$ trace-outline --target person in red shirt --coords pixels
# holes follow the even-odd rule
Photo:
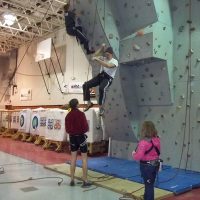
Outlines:
[[[160,158],[159,160],[160,150],[160,139],[157,135],[157,130],[155,129],[155,125],[150,121],[145,121],[142,126],[142,130],[141,133],[142,139],[140,140],[138,145],[135,151],[132,152],[133,159],[140,161],[140,167],[141,175],[144,181],[145,188],[144,195],[144,200],[154,200],[154,184],[159,167],[161,160]]]
[[[87,179],[87,150],[88,152],[87,143],[87,135],[85,134],[89,129],[85,114],[78,109],[78,107],[79,103],[77,99],[71,99],[69,103],[69,108],[70,106],[71,110],[65,118],[65,127],[66,131],[69,135],[70,144],[71,156],[71,160],[70,171],[71,179],[70,186],[74,186],[75,184],[74,177],[76,165],[77,156],[77,152],[80,148],[82,159],[83,180],[82,188],[83,187],[87,187],[91,185],[91,184]]]

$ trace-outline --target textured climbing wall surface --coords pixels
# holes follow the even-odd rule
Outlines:
[[[171,9],[171,13],[173,21],[173,50],[174,52],[172,62],[173,60],[173,76],[174,82],[173,86],[174,94],[174,104],[171,106],[151,106],[139,107],[140,118],[140,122],[146,120],[150,120],[154,121],[161,137],[162,145],[162,157],[165,163],[178,167],[200,171],[199,165],[200,161],[199,151],[200,145],[200,138],[199,134],[200,130],[200,109],[199,104],[200,94],[199,83],[200,85],[199,69],[200,65],[199,54],[199,48],[200,42],[199,38],[200,28],[199,21],[200,15],[199,11],[200,7],[200,1],[196,0],[188,0],[182,1],[170,0]]]
[[[108,2],[103,0],[84,0],[86,1],[75,0],[73,5],[75,9],[76,9],[79,16],[77,22],[84,27],[84,31],[90,41],[90,46],[94,47],[96,50],[103,43],[109,44],[112,46],[116,56],[118,57],[119,55],[119,36],[118,32],[117,27],[114,22],[114,19],[109,6]]]
[[[116,0],[110,0],[108,1],[113,12],[112,12],[115,19],[115,22],[118,28],[120,35],[121,39],[134,33],[140,29],[145,27],[157,21],[157,15],[155,9],[153,0],[122,0],[124,1]]]
[[[145,105],[143,106],[152,105],[156,106],[161,105],[172,105],[172,104],[169,85],[168,70],[166,66],[166,61],[165,61],[159,60],[161,61],[156,61],[144,64],[139,64],[132,66],[122,66],[120,70],[121,70],[121,82],[123,89],[123,91],[128,108],[132,107],[134,101],[137,103],[137,107],[140,106]],[[132,100],[132,94],[134,98],[137,97],[137,101],[129,100],[131,98]]]

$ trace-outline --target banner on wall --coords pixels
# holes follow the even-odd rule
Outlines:
[[[83,82],[76,82],[72,81],[74,82],[70,82],[68,86],[68,92],[71,93],[78,94],[82,94],[83,92],[82,85],[83,87]]]

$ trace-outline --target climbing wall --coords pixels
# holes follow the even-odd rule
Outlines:
[[[168,1],[161,1],[163,2],[154,1],[155,9],[157,14],[158,20],[157,22],[150,25],[125,38],[120,41],[120,79],[123,95],[128,112],[127,116],[135,135],[138,140],[139,138],[139,131],[141,122],[147,119],[152,112],[152,108],[166,106],[168,107],[173,105],[173,62],[172,58],[173,56],[173,36],[170,11]],[[118,157],[125,157],[127,154],[127,158],[131,159],[131,146],[133,150],[132,138],[127,144],[125,140],[112,142],[112,155]],[[147,112],[140,111],[144,108]]]
[[[105,43],[113,47],[115,53],[115,57],[119,60],[119,53],[120,49],[119,46],[120,42],[125,35],[122,34],[124,29],[126,28],[126,35],[132,33],[136,30],[147,25],[149,25],[154,22],[156,22],[157,18],[153,1],[126,1],[122,8],[129,10],[126,13],[130,12],[135,14],[130,18],[136,23],[132,24],[127,24],[128,18],[131,16],[122,15],[123,10],[119,16],[116,16],[118,8],[122,6],[121,1],[115,1],[113,4],[111,1],[99,0],[94,1],[88,1],[87,3],[80,1],[74,1],[74,7],[80,15],[78,22],[82,25],[87,36],[90,40],[90,45],[97,49],[101,43]],[[137,141],[138,123],[137,119],[138,117],[137,108],[137,104],[134,102],[132,102],[131,109],[126,104],[127,98],[126,100],[124,96],[120,78],[120,70],[118,70],[116,77],[113,82],[111,87],[109,89],[106,102],[106,112],[105,116],[104,121],[106,132],[113,140],[122,141]],[[92,63],[93,69],[93,75],[96,75],[99,71],[99,66],[95,66],[95,63]],[[139,16],[139,12],[149,13],[148,17],[142,20],[142,15]],[[134,92],[129,94],[132,98],[134,96]],[[118,20],[121,24],[117,23]]]
[[[136,145],[139,138],[139,132],[141,124],[145,120],[152,120],[155,124],[161,137],[162,145],[162,157],[165,163],[178,167],[191,169],[200,171],[199,165],[200,161],[198,154],[200,146],[200,138],[199,134],[200,122],[200,93],[199,84],[200,80],[199,71],[200,62],[199,51],[199,38],[200,0],[186,0],[182,1],[172,0],[139,0],[126,1],[116,0],[107,1],[101,0],[83,2],[79,0],[75,0],[74,7],[81,12],[79,21],[83,26],[90,41],[91,46],[98,48],[102,42],[113,47],[115,52],[115,56],[119,59],[120,65],[119,69],[111,87],[108,92],[106,103],[106,111],[104,121],[106,133],[112,138],[111,151],[112,156],[131,159],[131,152]],[[97,74],[99,69],[93,62],[93,75]]]
[[[152,30],[156,35],[153,40],[153,47],[151,53],[144,50],[149,47],[142,43],[138,42],[136,48],[132,49],[136,52],[124,58],[124,68],[121,67],[121,72],[122,87],[124,88],[132,84],[135,88],[135,96],[137,96],[138,117],[139,125],[145,120],[152,120],[155,124],[161,137],[162,147],[162,156],[165,164],[169,164],[178,167],[200,171],[199,163],[200,159],[198,154],[200,146],[200,138],[199,134],[200,122],[200,93],[199,84],[200,80],[199,73],[200,62],[199,51],[199,32],[200,28],[199,21],[200,16],[199,12],[200,6],[200,1],[196,0],[177,1],[173,0],[169,1],[169,5],[162,5],[155,0],[155,5],[158,16],[158,22],[144,29],[144,35],[147,39]],[[114,156],[121,157],[125,155],[125,152],[130,150],[130,143],[116,141],[112,148]],[[150,53],[153,57],[153,63],[148,57]],[[170,18],[172,15],[172,27],[170,24]],[[132,40],[135,44],[136,39],[133,36]],[[133,57],[135,61],[131,63],[131,57]],[[158,84],[154,82],[159,77]],[[169,85],[168,89],[163,85]],[[170,5],[170,12],[167,11]],[[171,53],[169,48],[173,48]],[[159,88],[159,84],[164,84]],[[128,93],[123,95],[128,97]],[[171,37],[171,31],[174,37]],[[140,60],[136,61],[139,56]],[[140,55],[139,51],[143,51]],[[127,69],[129,73],[125,73]],[[127,46],[123,48],[128,48]]]

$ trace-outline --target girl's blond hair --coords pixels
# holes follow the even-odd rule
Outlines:
[[[142,127],[141,134],[142,138],[146,138],[144,137],[149,138],[156,137],[157,135],[157,131],[153,122],[151,121],[144,121]]]

